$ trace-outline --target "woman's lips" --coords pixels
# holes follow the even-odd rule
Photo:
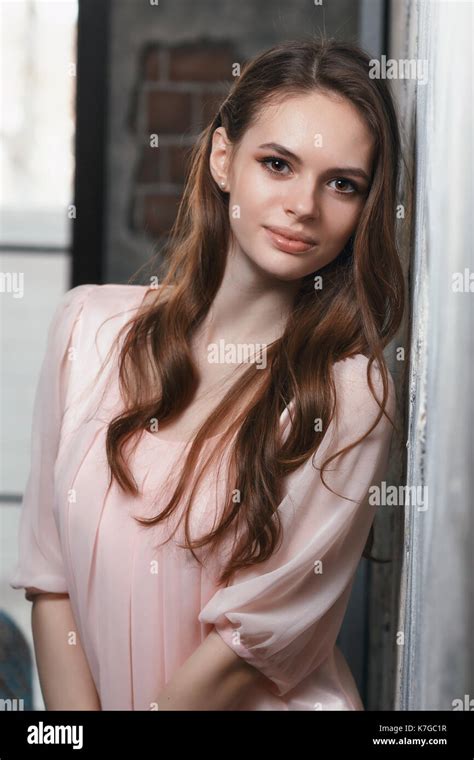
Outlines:
[[[316,246],[316,243],[308,243],[298,240],[288,238],[269,229],[266,226],[264,229],[275,247],[284,252],[291,253],[298,253],[307,251]]]

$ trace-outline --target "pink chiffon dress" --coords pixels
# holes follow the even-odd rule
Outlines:
[[[202,564],[182,545],[184,536],[177,515],[152,527],[139,524],[133,515],[152,516],[165,505],[187,444],[183,441],[170,441],[144,430],[135,448],[128,448],[128,461],[140,492],[136,498],[124,493],[114,480],[110,487],[105,447],[107,424],[121,409],[116,352],[102,373],[97,374],[120,328],[136,313],[148,289],[143,285],[83,285],[74,287],[63,296],[50,324],[45,354],[36,391],[32,428],[31,463],[22,506],[17,564],[9,580],[13,589],[23,588],[29,601],[39,592],[68,593],[79,636],[104,710],[154,710],[160,691],[214,628],[232,650],[261,672],[262,678],[246,690],[238,710],[364,710],[363,704],[347,662],[335,643],[343,620],[355,574],[376,510],[368,496],[370,487],[379,483],[387,468],[392,428],[385,415],[364,441],[330,463],[324,477],[334,493],[323,485],[317,468],[329,454],[356,440],[369,429],[379,409],[366,383],[367,359],[361,354],[334,365],[339,415],[330,424],[318,451],[286,479],[279,509],[284,541],[267,561],[239,571],[228,585],[218,584],[219,569],[226,556],[226,542]],[[201,536],[215,524],[223,504],[226,467],[213,466],[192,500],[191,536]],[[282,436],[288,432],[292,416],[286,407],[281,417]],[[388,411],[393,416],[395,399],[391,375]],[[376,391],[381,398],[381,379],[377,373]]]

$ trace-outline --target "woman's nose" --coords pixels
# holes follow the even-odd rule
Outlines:
[[[289,190],[285,200],[287,213],[292,213],[299,217],[308,217],[317,218],[319,215],[319,207],[320,203],[319,194],[313,182],[307,181],[297,183]]]

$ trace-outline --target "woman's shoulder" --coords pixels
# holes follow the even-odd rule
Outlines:
[[[52,322],[52,330],[61,341],[70,337],[79,330],[83,337],[88,334],[94,336],[105,323],[113,330],[132,318],[143,302],[149,287],[140,285],[104,284],[81,284],[70,289],[64,293],[57,306]]]
[[[334,365],[334,371],[335,377],[342,385],[354,388],[366,388],[368,380],[369,359],[365,354],[359,353],[338,361]],[[374,359],[371,365],[370,371],[370,375],[373,385],[377,388],[382,388],[382,376],[380,364]],[[385,365],[387,370],[387,376],[389,385],[394,389],[394,382],[393,377],[387,365]]]
[[[362,423],[369,418],[377,416],[380,410],[379,404],[373,394],[374,392],[378,400],[382,403],[383,395],[383,378],[380,365],[375,359],[371,364],[369,373],[369,360],[367,356],[359,353],[334,363],[334,378],[336,390],[337,404],[341,417],[354,420],[359,419]],[[386,404],[387,413],[391,416],[396,412],[396,393],[394,379],[387,365],[386,365],[388,389]],[[372,386],[373,392],[369,384],[369,374]]]
[[[113,343],[122,326],[132,319],[140,306],[149,288],[139,285],[105,284],[81,284],[70,289],[64,293],[57,306],[50,328],[51,341],[57,352],[69,350],[74,358],[79,353],[87,366],[94,366],[96,358],[102,360]]]
[[[61,367],[62,379],[65,397],[68,403],[74,405],[77,399],[83,400],[82,393],[87,393],[90,398],[95,397],[95,390],[101,388],[109,376],[109,371],[102,373],[110,359],[112,368],[116,369],[117,355],[112,349],[119,346],[117,340],[124,325],[133,319],[148,290],[147,286],[135,285],[107,284],[100,285],[87,283],[73,287],[64,293],[57,307],[50,331],[50,350],[48,359],[55,372],[57,367]],[[103,382],[99,382],[100,377],[104,378]],[[69,361],[63,362],[65,356]]]
[[[89,309],[93,309],[99,313],[104,313],[108,316],[139,306],[142,302],[148,290],[148,286],[123,284],[81,284],[70,289],[63,295],[60,306],[67,308],[81,307]]]

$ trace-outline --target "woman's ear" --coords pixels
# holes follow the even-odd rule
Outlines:
[[[211,174],[221,190],[225,190],[227,185],[228,175],[227,173],[229,168],[230,160],[231,144],[227,137],[226,131],[224,127],[219,127],[214,130],[212,137],[212,146],[209,161]]]

